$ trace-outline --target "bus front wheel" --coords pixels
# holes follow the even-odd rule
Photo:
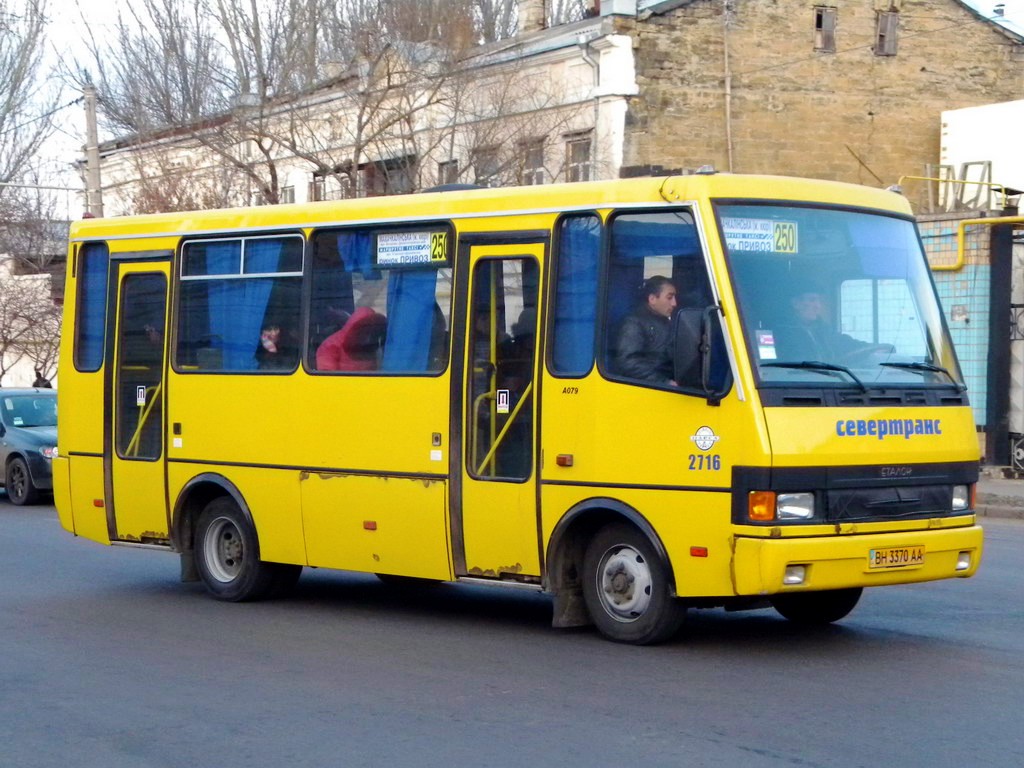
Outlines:
[[[645,535],[633,526],[617,523],[602,528],[588,545],[584,558],[583,593],[591,619],[602,634],[613,641],[643,645],[661,642],[675,634],[685,618],[685,607],[672,597],[670,590],[670,575],[668,566]]]
[[[822,626],[840,620],[849,614],[857,604],[862,594],[862,587],[811,592],[780,594],[772,598],[772,603],[777,612],[789,621],[806,626]]]
[[[231,499],[221,497],[210,502],[201,513],[197,526],[194,546],[196,566],[206,588],[215,598],[236,602],[261,599],[274,588],[276,579],[273,564],[259,561],[256,531],[246,517]]]

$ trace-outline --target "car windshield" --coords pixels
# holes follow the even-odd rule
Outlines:
[[[56,397],[52,395],[5,395],[0,398],[0,414],[4,424],[10,427],[51,427],[56,426]]]
[[[748,345],[762,385],[870,387],[934,386],[963,388],[963,380],[913,223],[906,219],[865,212],[792,205],[732,204],[717,206],[718,219]]]

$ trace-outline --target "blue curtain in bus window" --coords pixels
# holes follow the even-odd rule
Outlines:
[[[609,266],[609,279],[606,309],[607,317],[606,327],[609,333],[609,342],[613,341],[623,320],[633,309],[637,301],[644,278],[644,259],[650,251],[647,234],[649,225],[645,218],[639,220],[632,216],[620,216],[613,221],[611,234],[612,246],[612,254]]]
[[[254,370],[258,367],[255,353],[259,345],[260,333],[273,282],[273,278],[211,280],[208,296],[210,332],[213,338],[213,347],[220,349],[222,356],[222,369],[232,371]],[[257,240],[246,243],[247,272],[276,272],[282,245],[280,240]],[[236,257],[238,242],[212,243],[207,246],[207,270],[215,274],[223,272]]]
[[[557,280],[554,313],[552,365],[555,372],[570,375],[582,375],[590,370],[594,355],[594,336],[596,316],[599,248],[600,244],[600,220],[594,216],[580,216],[564,220],[561,227],[557,268]]]
[[[387,334],[381,367],[382,371],[399,372],[425,372],[429,368],[431,345],[435,322],[435,298],[437,273],[434,269],[392,270],[389,276],[387,305],[388,309]]]
[[[360,274],[366,279],[379,279],[380,275],[374,268],[371,244],[373,239],[368,231],[347,232],[339,234],[338,239],[339,254],[347,272]]]
[[[96,371],[101,367],[104,355],[106,316],[106,307],[109,257],[107,247],[103,244],[88,244],[83,247],[79,261],[80,279],[76,348],[76,360],[77,368],[82,371]]]

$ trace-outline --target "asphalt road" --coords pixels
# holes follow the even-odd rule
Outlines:
[[[543,596],[463,586],[398,588],[361,575],[308,570],[289,600],[241,605],[214,602],[195,584],[180,584],[176,557],[157,552],[103,547],[63,532],[51,507],[14,508],[0,499],[0,765],[20,767],[279,766],[826,766],[1024,766],[1024,522],[987,520],[987,552],[977,578],[871,591],[843,624],[818,631],[798,631],[769,610],[742,614],[702,611],[674,643],[650,649],[615,645],[586,630],[551,630],[549,604]]]

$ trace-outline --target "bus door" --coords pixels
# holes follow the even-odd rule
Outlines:
[[[540,574],[539,533],[537,485],[537,408],[538,310],[541,293],[540,266],[546,242],[469,246],[469,281],[468,300],[461,310],[466,326],[463,376],[452,381],[461,391],[452,399],[462,405],[452,416],[461,420],[459,453],[458,483],[453,502],[453,532],[456,572],[463,576],[493,578]]]
[[[115,328],[108,356],[114,362],[108,369],[105,391],[105,457],[107,520],[111,540],[158,544],[167,543],[169,529],[165,483],[164,390],[165,386],[166,316],[170,260],[120,261],[112,259],[112,289],[115,293]]]

